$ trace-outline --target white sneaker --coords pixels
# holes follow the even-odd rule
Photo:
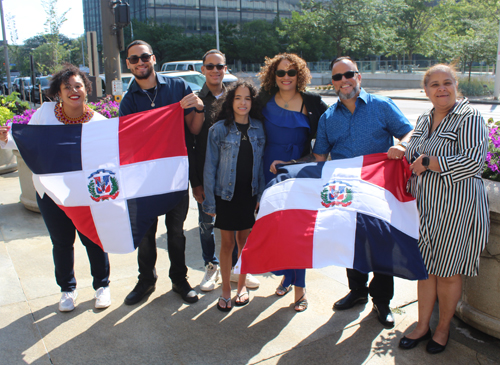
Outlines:
[[[210,263],[206,265],[205,270],[205,274],[200,284],[200,288],[201,290],[206,292],[214,290],[215,288],[216,283],[219,279],[219,275],[220,271],[219,266],[216,264]]]
[[[108,285],[108,287],[101,287],[96,290],[95,295],[95,300],[96,298],[95,304],[95,308],[100,309],[106,308],[110,306],[111,304],[110,290]]]
[[[70,292],[62,292],[62,295],[59,304],[59,310],[62,312],[68,312],[74,310],[76,304],[77,292],[75,289],[74,291]]]
[[[247,273],[246,277],[245,286],[250,289],[257,289],[260,285],[260,281],[252,275]],[[239,279],[239,274],[234,274],[233,269],[231,272],[230,281],[233,282],[237,283]]]

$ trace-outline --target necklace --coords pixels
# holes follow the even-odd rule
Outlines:
[[[86,105],[85,106],[85,111],[81,116],[76,118],[72,118],[68,117],[64,111],[64,110],[61,103],[56,103],[55,107],[54,108],[54,113],[57,120],[64,124],[81,124],[86,123],[91,120],[95,112]]]
[[[155,92],[154,97],[155,98],[151,99],[147,91],[145,89],[144,91],[148,98],[151,102],[151,107],[155,107],[155,100],[157,95],[157,91],[158,89],[159,88],[155,87]]]
[[[241,140],[244,141],[245,141],[248,139],[247,135],[247,131],[246,133],[245,129],[248,129],[242,126],[241,128],[238,124],[240,124],[235,122],[236,124],[237,129],[241,132],[242,136]]]
[[[293,93],[295,94],[287,101],[282,97],[281,92],[279,92],[280,96],[280,97],[284,102],[284,106],[287,110],[289,108],[289,104],[288,103],[292,101],[295,97],[297,93]]]

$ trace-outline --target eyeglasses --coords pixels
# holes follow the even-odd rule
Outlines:
[[[297,70],[293,69],[290,69],[286,71],[284,70],[277,70],[276,72],[276,76],[279,77],[283,77],[287,74],[291,77],[293,77],[297,75]]]
[[[203,66],[208,70],[213,70],[214,68],[214,67],[218,70],[220,71],[221,70],[227,65],[223,64],[219,64],[215,65],[211,64],[208,64]]]
[[[350,71],[343,73],[344,74],[339,73],[332,76],[332,80],[335,81],[341,81],[343,76],[344,77],[347,79],[350,79],[354,77],[354,75],[359,73],[359,71]]]
[[[140,56],[137,56],[135,55],[127,58],[131,64],[137,64],[139,61],[140,58],[144,64],[150,61],[152,55],[154,54],[149,54],[145,53]]]

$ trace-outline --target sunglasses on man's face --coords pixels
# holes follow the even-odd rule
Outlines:
[[[215,69],[216,67],[218,71],[219,69],[219,71],[223,69],[226,65],[224,64],[218,64],[216,65],[212,64],[208,64],[203,66],[208,70],[213,70],[215,66]]]
[[[350,79],[356,76],[354,75],[360,73],[357,71],[350,71],[343,73],[344,74],[339,73],[332,76],[332,80],[335,81],[341,81],[343,76],[344,77],[347,79]]]
[[[297,70],[293,69],[290,69],[286,71],[284,70],[277,70],[276,72],[276,76],[280,77],[284,77],[287,73],[290,77],[293,77],[297,75]]]
[[[137,56],[135,55],[127,58],[131,64],[137,64],[139,61],[140,58],[144,64],[150,61],[151,57],[154,54],[149,54],[145,53],[140,56]]]

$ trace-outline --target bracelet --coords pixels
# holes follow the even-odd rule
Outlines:
[[[205,107],[204,105],[202,110],[197,110],[199,109],[195,108],[194,109],[196,113],[200,113],[200,114],[205,112]]]
[[[290,160],[293,162],[291,163],[296,163],[298,162],[294,159]]]

